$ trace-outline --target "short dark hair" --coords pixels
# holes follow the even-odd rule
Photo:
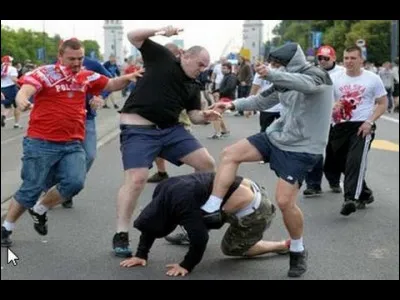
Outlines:
[[[221,65],[224,67],[226,67],[230,70],[232,70],[232,64],[230,62],[226,62]]]
[[[359,52],[360,57],[362,57],[362,50],[359,46],[355,45],[353,46],[352,46],[345,48],[345,50],[343,51],[348,52],[352,52],[356,51]]]
[[[73,38],[63,41],[64,42],[60,45],[59,50],[59,54],[62,55],[63,55],[66,49],[66,48],[70,48],[74,50],[78,50],[82,48],[84,48],[82,43],[77,39],[75,38]]]

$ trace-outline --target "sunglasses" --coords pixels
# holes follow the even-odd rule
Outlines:
[[[325,60],[323,61],[329,61],[330,59],[330,57],[323,56],[319,56],[317,57],[319,61]]]

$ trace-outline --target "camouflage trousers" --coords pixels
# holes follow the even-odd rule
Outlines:
[[[221,243],[221,249],[224,254],[230,256],[244,256],[247,251],[258,242],[262,240],[264,231],[268,229],[276,214],[275,211],[275,207],[268,198],[268,196],[264,188],[260,188],[261,200],[259,207],[252,213],[246,216],[239,218],[234,214],[226,214],[227,221],[230,225],[225,234]]]

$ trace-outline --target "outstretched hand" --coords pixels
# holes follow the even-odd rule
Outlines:
[[[120,264],[121,267],[126,267],[128,268],[138,266],[146,266],[147,262],[146,260],[137,257],[133,257],[122,261]]]
[[[230,103],[218,102],[210,106],[210,110],[211,109],[221,114],[227,110],[231,108],[231,104]]]
[[[174,277],[178,276],[182,276],[182,277],[188,274],[189,273],[188,270],[187,270],[179,265],[180,264],[168,264],[166,267],[169,269],[166,274],[168,276],[174,276]]]
[[[129,74],[131,76],[130,79],[132,81],[136,82],[138,78],[142,77],[144,72],[145,72],[145,70],[142,66],[141,68],[137,70],[133,73]]]
[[[222,118],[221,113],[215,110],[204,110],[203,112],[204,120],[208,122],[211,121],[216,121],[221,119]]]

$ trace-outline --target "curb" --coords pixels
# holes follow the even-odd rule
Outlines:
[[[100,138],[97,142],[97,149],[99,149],[105,145],[109,143],[117,137],[120,132],[120,129],[118,128],[107,133]],[[8,210],[8,202],[11,200],[12,196],[12,195],[8,197],[3,201],[1,203],[1,222],[3,223]]]

